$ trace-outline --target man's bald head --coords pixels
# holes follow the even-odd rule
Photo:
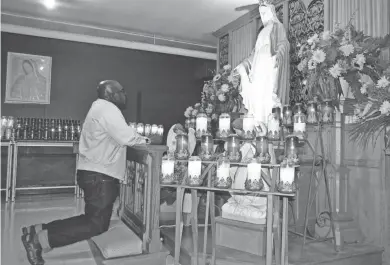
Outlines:
[[[97,90],[98,98],[106,100],[116,105],[117,107],[121,109],[125,109],[126,108],[127,98],[126,94],[122,86],[118,81],[112,80],[107,80],[100,82],[97,88]]]

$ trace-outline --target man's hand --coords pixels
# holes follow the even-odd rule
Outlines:
[[[142,136],[139,141],[139,144],[150,144],[151,142],[150,138]]]

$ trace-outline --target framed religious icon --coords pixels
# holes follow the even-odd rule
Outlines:
[[[50,104],[51,74],[52,58],[45,56],[16,53],[9,52],[7,59],[6,93],[5,94],[5,103],[24,104]]]

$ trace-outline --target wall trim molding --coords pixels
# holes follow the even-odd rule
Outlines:
[[[153,52],[176,55],[190,57],[212,60],[217,60],[217,54],[205,52],[186,49],[165,46],[159,45],[128,41],[124,40],[115,39],[86,35],[41,29],[29,27],[15,25],[9,24],[1,24],[1,32],[13,33],[32,36],[50,38],[71,41],[94,44],[108,46]]]

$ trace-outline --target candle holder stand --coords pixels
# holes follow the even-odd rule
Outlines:
[[[217,138],[222,139],[227,139],[228,137],[231,133],[231,131],[229,130],[221,130],[223,131],[217,130],[216,135]]]
[[[308,197],[305,209],[304,227],[303,234],[295,233],[298,235],[303,236],[303,241],[301,253],[302,255],[304,252],[304,247],[307,243],[307,239],[310,238],[311,239],[310,243],[321,241],[333,240],[333,243],[335,251],[338,252],[342,249],[343,244],[340,239],[340,233],[336,234],[335,225],[333,215],[333,209],[330,192],[329,185],[329,178],[327,172],[327,166],[328,160],[325,151],[323,137],[323,124],[318,118],[317,129],[317,136],[315,142],[315,147],[313,147],[309,141],[305,140],[311,150],[313,154],[313,160],[311,174],[310,178],[309,185]],[[330,227],[332,234],[332,238],[323,238],[315,239],[307,235],[308,229],[308,221],[309,209],[312,207],[315,197],[316,196],[311,194],[317,194],[318,184],[316,186],[314,192],[312,191],[313,187],[313,179],[317,179],[317,183],[320,183],[323,177],[325,184],[326,197],[328,204],[328,210],[326,213],[328,215],[330,223]],[[318,180],[315,172],[316,162],[317,164],[318,153],[321,155],[319,156],[321,163],[321,174]],[[318,215],[317,223],[321,217],[325,212],[323,212]],[[320,150],[318,150],[318,141],[320,146]]]
[[[194,187],[198,187],[202,185],[203,181],[203,177],[201,175],[197,176],[198,175],[191,176],[193,175],[188,175],[187,179],[186,177],[186,182],[188,186]]]
[[[263,181],[260,176],[260,179],[258,179],[252,180],[247,178],[245,181],[245,189],[249,191],[259,191],[263,189],[264,185]]]
[[[297,191],[297,187],[295,181],[291,182],[293,183],[280,181],[279,182],[277,186],[278,191],[285,194],[293,194]]]
[[[172,184],[176,182],[176,179],[175,174],[171,174],[167,175],[161,174],[160,177],[160,182],[163,184]]]

